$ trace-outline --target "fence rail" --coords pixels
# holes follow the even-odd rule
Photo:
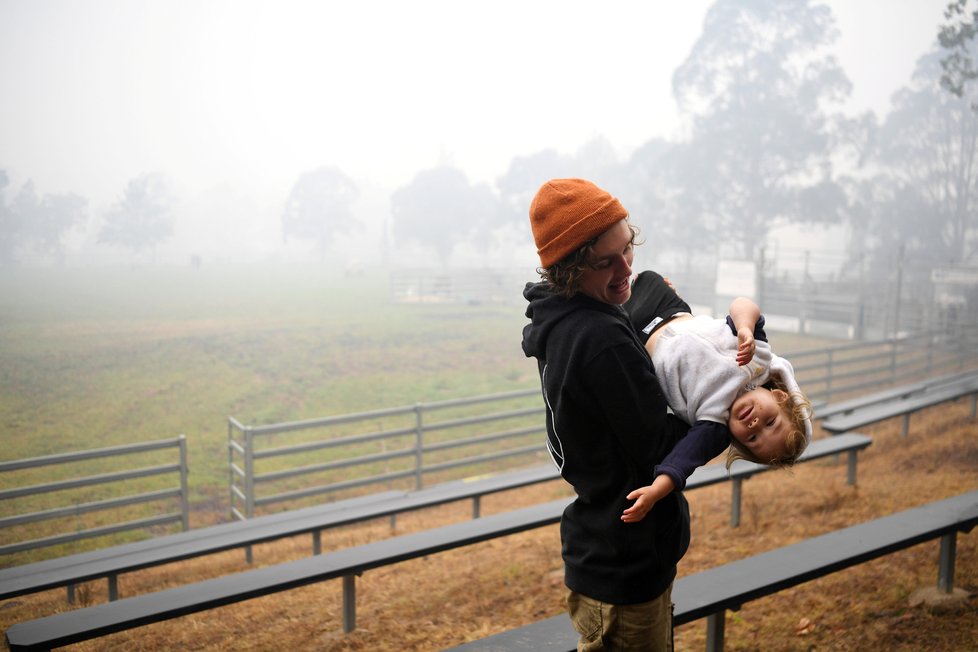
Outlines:
[[[871,342],[850,343],[823,349],[788,354],[801,385],[811,399],[825,401],[891,384],[896,384],[938,373],[962,370],[978,363],[978,326],[968,326],[949,331],[935,331]]]
[[[230,511],[233,518],[246,519],[256,515],[257,509],[327,494],[334,495],[372,485],[406,483],[417,489],[425,487],[429,478],[454,473],[446,480],[500,469],[493,465],[506,458],[508,468],[545,459],[544,409],[538,388],[277,424],[249,426],[232,417],[228,419],[228,438]],[[824,402],[923,377],[978,366],[978,325],[949,332],[945,330],[877,341],[853,343],[789,354],[799,380],[811,400]]]
[[[9,554],[137,529],[180,522],[183,530],[189,529],[188,469],[186,438],[182,435],[175,438],[53,455],[0,462],[0,473],[9,473],[55,465],[60,465],[175,448],[179,450],[177,463],[146,466],[107,473],[86,475],[66,480],[22,486],[0,491],[0,501],[9,506],[14,499],[52,494],[73,489],[111,484],[132,491],[130,480],[177,473],[179,478],[177,487],[146,491],[100,500],[92,500],[41,510],[25,512],[0,518],[0,530],[62,518],[76,517],[97,512],[113,510],[132,505],[179,500],[181,510],[145,518],[125,520],[106,525],[19,541],[0,546],[0,554]]]
[[[544,452],[543,407],[538,389],[529,389],[293,422],[249,427],[233,417],[228,419],[228,450],[230,513],[234,519],[252,518],[259,507],[341,492],[372,485],[402,483],[419,490],[428,484],[427,479],[464,467],[473,475],[501,459],[520,458],[539,462]],[[319,476],[319,480],[296,486],[295,480]],[[299,441],[281,441],[284,434],[303,439]],[[301,461],[289,464],[288,456],[298,456]],[[259,495],[259,488],[279,486]],[[471,414],[482,407],[489,411]],[[257,468],[264,461],[269,468]]]

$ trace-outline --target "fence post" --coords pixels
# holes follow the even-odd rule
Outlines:
[[[228,469],[229,512],[229,518],[234,519],[234,511],[235,497],[234,490],[235,484],[234,461],[234,444],[233,435],[234,427],[229,417],[227,427]]]
[[[244,430],[245,440],[244,462],[245,468],[245,512],[246,518],[251,519],[254,515],[254,483],[253,434],[251,426],[245,426]],[[247,563],[253,563],[253,553],[252,546],[248,545],[245,550]]]
[[[179,438],[180,470],[180,485],[181,503],[182,527],[184,531],[189,530],[189,509],[188,476],[189,474],[186,435],[180,433]]]
[[[828,354],[826,376],[826,401],[831,401],[832,387],[833,367],[834,359],[833,350],[829,349]]]
[[[895,338],[890,341],[891,350],[890,369],[890,383],[896,383],[896,375],[897,361],[899,346],[899,341]]]
[[[901,243],[898,249],[896,264],[895,303],[894,313],[893,336],[897,336],[900,331],[901,308],[902,298],[903,262],[905,251],[905,245]]]
[[[416,489],[421,489],[423,486],[423,403],[415,403],[416,427],[416,438],[415,447],[416,469]]]

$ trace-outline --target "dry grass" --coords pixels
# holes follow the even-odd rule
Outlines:
[[[358,629],[349,635],[341,632],[341,582],[332,581],[117,634],[72,647],[79,650],[436,650],[563,612],[558,529],[554,526],[372,571],[357,580]],[[789,473],[766,473],[745,483],[742,526],[729,527],[730,487],[724,484],[688,492],[693,516],[692,547],[680,565],[681,576],[840,528],[978,488],[978,426],[970,417],[969,401],[934,408],[914,417],[909,438],[901,438],[899,419],[865,430],[875,443],[860,455],[858,487],[845,485],[845,460],[805,463]],[[973,595],[958,611],[940,614],[907,604],[914,590],[936,584],[938,543],[929,542],[747,604],[726,618],[727,650],[974,650],[978,629],[978,531],[958,536],[956,584]],[[120,577],[121,594],[132,595],[246,569],[241,550]],[[468,518],[470,508],[467,502],[400,517],[394,534],[386,520],[324,533],[324,548],[333,549]],[[0,627],[67,609],[63,591],[52,591],[0,603]],[[562,482],[552,483],[483,499],[486,515],[567,495]],[[310,554],[311,542],[306,536],[256,547],[256,565],[276,563]],[[677,650],[701,650],[705,644],[705,623],[701,621],[677,629]],[[85,602],[105,601],[105,582],[94,582],[80,591]]]

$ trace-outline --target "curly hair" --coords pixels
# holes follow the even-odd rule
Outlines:
[[[593,247],[601,236],[599,235],[585,243],[573,253],[549,267],[538,267],[536,271],[555,294],[568,298],[572,297],[580,290],[582,277],[587,270],[592,267],[589,260]],[[641,229],[628,222],[628,227],[631,232],[630,244],[635,246],[643,243],[637,240]]]
[[[788,421],[791,430],[786,434],[782,452],[772,460],[760,460],[735,438],[731,437],[731,447],[727,450],[726,465],[728,469],[738,458],[761,464],[782,468],[791,468],[807,447],[806,422],[815,417],[810,400],[803,394],[797,391],[791,392],[780,378],[773,377],[762,386],[770,391],[779,390],[782,394],[778,401],[782,414]]]

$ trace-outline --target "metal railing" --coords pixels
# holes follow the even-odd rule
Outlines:
[[[9,507],[15,499],[51,494],[80,488],[114,484],[117,494],[134,490],[131,480],[175,473],[179,474],[179,485],[175,487],[117,495],[111,498],[77,503],[35,511],[26,512],[0,518],[0,530],[62,518],[74,518],[79,522],[81,515],[122,508],[126,506],[179,499],[180,511],[88,528],[67,532],[0,545],[0,554],[9,554],[131,530],[179,522],[184,530],[189,529],[188,473],[186,438],[181,435],[175,438],[10,461],[0,462],[0,473],[9,473],[53,465],[61,465],[172,448],[178,448],[178,459],[176,463],[145,466],[118,471],[80,476],[55,482],[36,484],[0,490],[0,501]]]
[[[540,462],[545,448],[543,409],[539,388],[428,403],[301,421],[251,427],[230,416],[228,420],[228,453],[231,517],[244,520],[255,515],[257,509],[274,503],[292,502],[328,493],[334,494],[370,485],[405,483],[415,490],[425,487],[427,477],[435,479],[454,469],[467,468],[469,475],[493,469],[492,463],[505,459],[532,458]],[[302,478],[318,478],[318,485],[295,480]],[[261,486],[273,487],[268,494],[258,494]],[[487,407],[492,411],[472,414],[478,407]],[[298,462],[288,463],[289,456]]]
[[[967,369],[978,365],[978,325],[947,331],[934,331],[870,342],[851,343],[822,349],[785,354],[792,364],[800,384],[810,399],[828,402],[839,397],[850,396],[886,386],[912,382],[933,375]]]
[[[499,469],[485,465],[506,458],[512,459],[507,468],[545,459],[544,410],[539,389],[526,390],[270,425],[248,426],[231,416],[228,420],[228,453],[231,517],[245,520],[265,506],[343,492],[372,485],[402,483],[419,490],[428,484],[426,479],[451,470],[466,470],[447,480]],[[792,362],[801,385],[811,400],[818,402],[865,393],[875,389],[978,366],[978,326],[950,332],[942,331],[876,341],[849,344],[784,355]],[[475,415],[463,413],[477,405],[490,411]],[[456,411],[452,418],[436,418],[448,411]],[[304,439],[286,440],[295,433],[303,433]],[[523,403],[516,408],[506,406],[514,401]],[[461,451],[458,456],[449,456],[449,451]]]

